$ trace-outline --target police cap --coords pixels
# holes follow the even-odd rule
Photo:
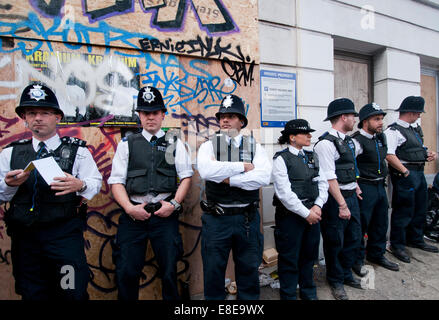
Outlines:
[[[362,128],[363,126],[363,120],[365,120],[370,117],[376,115],[381,115],[385,116],[387,114],[380,107],[379,105],[374,102],[365,105],[360,109],[359,114],[359,121],[358,128]]]
[[[327,114],[327,118],[323,121],[327,121],[337,116],[344,114],[353,114],[358,117],[358,113],[355,110],[354,104],[350,99],[346,98],[339,98],[334,100],[328,105]]]
[[[281,132],[282,135],[288,135],[293,134],[293,135],[301,133],[305,133],[314,132],[315,130],[311,128],[309,124],[306,120],[302,119],[294,119],[287,122],[284,129]]]
[[[64,112],[60,109],[58,101],[55,94],[50,88],[45,85],[41,83],[32,83],[23,89],[19,104],[15,110],[18,115],[22,118],[22,115],[25,113],[26,109],[31,107],[38,108],[49,108],[64,117]]]
[[[140,89],[138,94],[136,111],[141,111],[150,112],[160,110],[167,111],[161,94],[159,90],[151,86],[147,86]]]
[[[402,102],[399,108],[394,111],[405,112],[425,112],[424,109],[425,101],[423,97],[419,96],[407,96]]]
[[[243,103],[241,98],[235,95],[231,94],[223,98],[222,102],[221,103],[219,111],[215,114],[216,117],[219,121],[221,113],[222,114],[237,114],[239,117],[244,123],[242,127],[243,128],[247,127],[248,121],[245,114],[245,112],[244,103]]]

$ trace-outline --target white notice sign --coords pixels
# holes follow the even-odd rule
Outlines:
[[[296,74],[292,73],[274,71],[264,70],[260,70],[261,76],[260,80],[261,88],[261,127],[284,127],[285,123],[296,118]]]

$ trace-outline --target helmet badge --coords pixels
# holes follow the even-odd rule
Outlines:
[[[28,93],[31,99],[35,99],[37,101],[41,100],[45,100],[45,98],[47,95],[40,85],[37,84],[32,86],[34,87],[30,89],[29,93]]]
[[[150,87],[147,87],[143,93],[143,95],[142,97],[145,102],[150,103],[154,101],[155,100],[155,96],[153,92],[151,92]]]
[[[223,103],[223,107],[226,108],[228,108],[232,106],[233,100],[232,96],[230,95],[228,95],[225,99]]]
[[[381,109],[379,105],[375,103],[372,103],[372,106],[375,110],[380,111],[381,111]]]

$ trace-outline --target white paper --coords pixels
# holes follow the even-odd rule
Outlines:
[[[53,157],[49,157],[41,159],[35,160],[28,164],[24,170],[26,171],[31,170],[35,167],[46,182],[49,185],[53,182],[55,177],[65,177],[66,175],[65,174],[54,159]]]

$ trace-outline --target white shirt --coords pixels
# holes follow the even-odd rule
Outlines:
[[[108,180],[108,184],[126,184],[127,175],[129,158],[129,152],[128,141],[121,140],[118,145],[113,160],[111,174]],[[181,140],[177,139],[175,158],[175,163],[176,171],[180,181],[193,175],[191,160],[190,156]],[[163,193],[156,195],[148,194],[144,196],[134,195],[130,196],[130,199],[135,202],[142,203],[156,203],[169,197],[172,193]],[[142,135],[148,142],[151,140],[152,134],[142,129]],[[158,138],[165,136],[165,132],[161,129],[154,135]]]
[[[102,185],[102,177],[90,152],[86,147],[79,147],[75,159],[72,171],[73,176],[84,181],[87,186],[86,190],[82,193],[76,192],[76,194],[90,200],[97,194],[99,193]],[[10,165],[12,152],[13,148],[11,147],[3,150],[0,154],[0,201],[7,202],[11,200],[17,191],[19,187],[11,187],[6,184],[4,179],[6,175],[11,169]],[[55,150],[61,145],[61,141],[58,135],[56,135],[45,141],[46,147],[49,150]],[[36,153],[39,149],[39,145],[40,141],[34,137],[32,139],[32,146]]]
[[[320,141],[315,145],[314,150],[317,154],[319,159],[320,170],[322,171],[322,175],[328,180],[338,179],[335,172],[335,163],[340,157],[340,156],[333,142],[325,139]],[[357,186],[356,182],[345,184],[339,184],[341,190],[354,190]],[[329,128],[328,133],[334,136],[343,139],[345,138],[345,134],[334,129],[335,128]]]
[[[309,209],[305,207],[296,194],[296,193],[291,190],[291,183],[289,179],[286,165],[284,159],[279,155],[273,162],[273,166],[272,177],[275,193],[283,205],[289,210],[306,219],[309,215]],[[313,179],[313,181],[318,181],[319,197],[313,202],[320,207],[323,207],[327,200],[328,196],[328,189],[329,185],[325,177],[323,177],[321,168],[319,171],[319,176]],[[288,148],[291,153],[297,156],[300,151],[289,144]]]
[[[202,179],[212,181],[216,183],[220,183],[229,177],[230,185],[232,187],[237,187],[246,190],[256,190],[263,186],[267,186],[270,182],[272,166],[264,148],[257,142],[253,161],[254,169],[244,173],[244,166],[243,162],[239,162],[217,161],[214,153],[213,146],[211,141],[206,141],[199,148],[197,156],[197,168]],[[239,147],[241,143],[242,135],[240,134],[232,139],[235,147]],[[226,141],[230,142],[230,137],[226,136]],[[220,204],[224,206],[228,205]]]
[[[384,132],[386,136],[387,142],[388,151],[386,152],[389,154],[395,155],[396,153],[396,149],[403,144],[406,140],[405,138],[399,130],[393,130],[389,127]],[[415,128],[419,125],[415,123],[411,124],[400,119],[397,119],[396,122],[398,124],[405,128],[409,128],[411,126]],[[401,163],[408,163],[405,161],[401,161]]]

